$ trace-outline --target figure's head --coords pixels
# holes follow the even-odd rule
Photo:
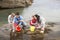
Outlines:
[[[16,12],[16,14],[15,14],[17,18],[18,18],[20,14],[18,13],[20,12]]]
[[[40,16],[37,14],[33,15],[36,17],[38,23],[40,23]]]
[[[32,16],[32,19],[38,19],[34,16]]]
[[[14,17],[15,15],[15,13],[11,13],[11,17]]]
[[[33,15],[37,18],[40,17],[38,14]]]

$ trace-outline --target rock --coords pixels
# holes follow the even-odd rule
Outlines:
[[[22,7],[26,7],[30,6],[33,2],[33,0],[4,0],[0,1],[0,7],[3,8],[11,8]]]

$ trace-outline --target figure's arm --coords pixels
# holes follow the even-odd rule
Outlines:
[[[11,16],[9,14],[8,19],[8,23],[11,23]]]
[[[41,18],[41,27],[43,31],[45,27],[45,22],[46,22],[45,18],[41,17],[40,20]]]
[[[20,20],[18,21],[24,22],[24,18],[21,16],[20,15]]]

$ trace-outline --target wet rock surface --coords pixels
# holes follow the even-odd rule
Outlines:
[[[60,40],[60,28],[59,30],[60,26],[60,25],[54,25],[54,27],[50,27],[51,30],[53,30],[49,33],[45,34],[43,38],[35,37],[30,35],[24,34],[23,35],[23,40]],[[8,25],[8,24],[3,25],[5,26],[0,27],[0,40],[10,40],[10,36],[9,33],[10,35],[10,31]]]
[[[2,0],[4,1],[0,1],[0,8],[12,8],[21,7],[25,7],[30,6],[33,2],[33,0]]]

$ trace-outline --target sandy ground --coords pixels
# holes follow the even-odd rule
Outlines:
[[[45,35],[44,40],[60,40],[60,25],[54,25],[54,27],[48,27],[53,30],[49,33]],[[7,24],[6,24],[1,27],[0,28],[0,40],[10,40],[9,37],[10,37],[9,35],[10,31],[7,29],[9,29],[9,25]],[[24,36],[26,36],[25,34]],[[29,37],[25,37],[27,38]],[[26,39],[26,40],[27,40],[28,39]]]

